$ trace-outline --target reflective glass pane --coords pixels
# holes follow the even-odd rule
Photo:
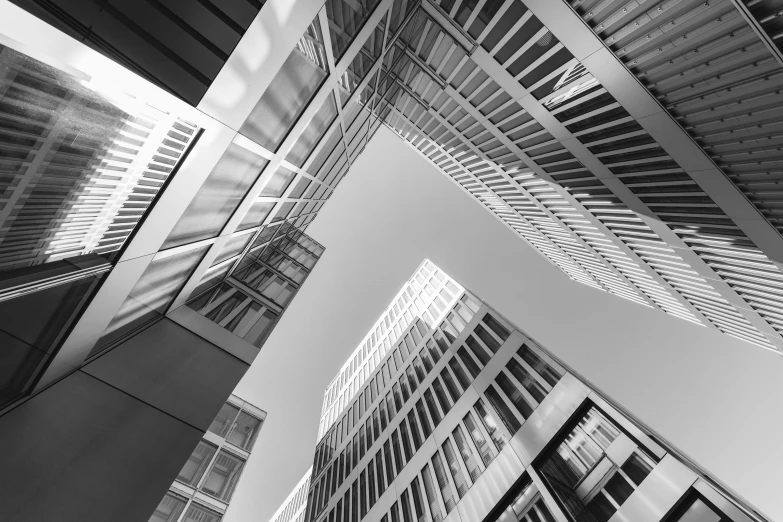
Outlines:
[[[162,246],[162,250],[208,238],[216,237],[221,231],[241,202],[244,196],[261,173],[268,161],[232,142],[205,181]]]
[[[186,501],[171,494],[172,493],[167,493],[156,508],[149,520],[149,522],[177,522],[186,504]]]
[[[201,441],[194,450],[178,475],[177,480],[191,486],[196,487],[208,466],[213,456],[217,449],[216,446]]]
[[[0,209],[0,271],[31,266],[89,253],[108,254],[119,250],[152,203],[153,199],[197,134],[197,127],[168,113],[154,109],[141,99],[94,84],[89,77],[76,77],[0,44]]]
[[[220,252],[216,257],[211,266],[213,266],[222,262],[241,253],[253,237],[252,232],[231,237],[223,247]]]
[[[311,181],[307,178],[301,177],[290,194],[290,197],[295,199],[300,198],[307,188]]]
[[[325,52],[323,47],[319,21],[316,17],[289,56],[245,122],[240,129],[241,133],[274,153],[281,144],[327,75],[328,69]]]
[[[250,451],[262,424],[261,420],[243,411],[237,418],[233,429],[226,440],[231,443],[248,451]]]
[[[244,465],[244,461],[222,450],[216,458],[212,467],[206,477],[201,487],[201,491],[216,497],[226,502],[230,501],[232,495],[239,479]]]
[[[222,517],[218,514],[208,509],[197,504],[191,504],[188,509],[182,521],[180,522],[220,522]]]
[[[362,0],[358,2],[349,2],[342,0],[327,0],[326,4],[328,21],[330,21],[332,46],[335,62],[339,61],[345,51],[359,32],[380,0]]]
[[[225,403],[209,427],[209,431],[224,438],[231,428],[239,412],[239,408],[229,403]]]
[[[377,59],[380,55],[382,49],[384,34],[382,27],[377,27],[372,33],[349,65],[347,69],[339,79],[341,102],[344,105],[368,73]]]
[[[275,206],[276,202],[255,201],[240,223],[237,229],[239,231],[258,226],[262,223]]]
[[[280,166],[269,181],[262,190],[259,196],[274,197],[281,197],[296,174],[292,171],[282,166]]]
[[[305,162],[337,116],[337,107],[335,103],[333,94],[330,93],[311,121],[309,123],[286,156],[286,160],[301,168]]]
[[[278,221],[284,219],[288,216],[296,202],[288,202],[281,205],[278,209],[275,215],[272,219],[272,221]]]
[[[119,338],[136,328],[163,314],[187,281],[209,247],[208,245],[199,248],[163,257],[159,253],[157,258],[152,261],[125,300],[91,353],[97,353]]]

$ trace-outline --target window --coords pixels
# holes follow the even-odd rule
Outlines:
[[[441,414],[437,407],[431,390],[427,389],[424,393],[424,397],[435,427],[441,422],[442,418]]]
[[[638,452],[634,452],[622,466],[614,471],[604,485],[587,504],[587,508],[591,512],[598,522],[607,522],[611,517],[628,498],[647,476],[653,468],[653,464],[649,459]]]
[[[464,434],[462,427],[458,424],[452,432],[453,437],[466,468],[470,477],[473,482],[480,476],[481,472],[473,451]]]
[[[296,173],[282,166],[280,166],[275,172],[266,184],[261,191],[260,196],[265,197],[281,197],[290,184],[296,174]]]
[[[182,522],[220,522],[222,516],[204,507],[194,503],[192,503],[189,507]]]
[[[485,467],[492,461],[495,455],[495,450],[490,443],[488,443],[483,433],[479,428],[475,421],[472,413],[469,411],[463,419],[463,422],[480,455]]]
[[[463,473],[450,439],[447,439],[442,445],[442,449],[444,454],[460,499],[466,494],[469,486]]]
[[[451,512],[456,505],[456,500],[453,493],[451,485],[449,481],[439,453],[436,452],[433,456],[432,463],[436,478],[438,484],[444,501],[446,512],[447,514]]]
[[[732,522],[732,520],[724,514],[714,505],[699,493],[693,489],[686,495],[686,499],[681,504],[666,520],[666,522]]]
[[[496,320],[493,316],[488,313],[483,317],[482,322],[494,332],[497,336],[503,342],[508,338],[510,334],[508,330]]]
[[[517,387],[512,382],[505,372],[501,371],[496,378],[495,382],[509,399],[523,419],[523,420],[529,418],[533,411],[533,406],[530,405],[528,401]]]
[[[596,409],[591,408],[578,424],[559,446],[557,452],[565,463],[578,478],[583,477],[602,457],[605,451],[620,433],[618,428]]]
[[[201,489],[205,493],[212,495],[225,502],[229,502],[239,479],[244,465],[244,461],[222,450],[218,455]]]
[[[562,375],[562,374],[545,361],[536,353],[526,345],[522,345],[517,352],[517,355],[524,361],[537,373],[542,376],[549,385],[554,387],[557,383]]]
[[[186,504],[186,501],[168,492],[161,501],[149,520],[149,522],[177,522]]]
[[[491,352],[496,353],[500,347],[500,343],[488,332],[484,328],[482,325],[477,325],[474,331],[475,335],[489,348]]]
[[[209,431],[225,438],[233,425],[236,418],[239,413],[239,408],[229,403],[225,403],[209,427]]]
[[[200,480],[217,450],[217,447],[202,440],[194,450],[177,477],[177,480],[190,486],[197,487]]]
[[[237,418],[233,429],[228,436],[227,441],[247,451],[251,451],[259,430],[262,424],[261,420],[243,411]]]
[[[481,370],[478,366],[475,361],[465,349],[464,347],[460,347],[457,351],[457,355],[466,367],[473,378],[473,379],[477,378]]]
[[[320,31],[320,22],[316,17],[273,79],[245,122],[240,129],[240,133],[272,152],[276,152],[290,130],[294,125],[327,75],[328,65]]]
[[[470,350],[483,367],[487,365],[491,357],[476,339],[473,335],[469,335],[466,340],[466,344]]]
[[[205,239],[215,237],[219,234],[240,203],[245,195],[267,164],[267,160],[232,142],[202,185],[163,244],[161,250],[167,249]]]
[[[474,406],[474,407],[486,430],[492,440],[499,451],[503,449],[507,441],[504,433],[499,428],[494,419],[486,408],[482,400],[480,398]]]
[[[429,420],[426,413],[423,403],[420,398],[416,403],[416,410],[419,416],[420,421],[425,440],[428,438],[432,431],[430,427]]]
[[[441,522],[443,519],[443,514],[441,510],[433,480],[430,471],[429,464],[426,464],[422,470],[422,478],[427,499],[433,519],[433,522]]]

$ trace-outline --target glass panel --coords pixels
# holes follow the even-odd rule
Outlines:
[[[302,195],[310,184],[311,180],[305,177],[301,177],[297,182],[297,183],[292,191],[289,196],[294,199],[302,198]]]
[[[450,439],[446,439],[446,441],[442,444],[442,448],[455,485],[459,496],[461,499],[466,494],[469,486],[460,466],[457,460],[456,454]]]
[[[196,487],[204,473],[217,449],[216,447],[201,440],[178,475],[177,480],[191,486]]]
[[[502,370],[495,380],[496,383],[510,400],[510,401],[515,407],[523,419],[529,418],[533,411],[533,407],[529,404],[523,395],[507,375]]]
[[[615,501],[618,505],[622,505],[633,492],[634,490],[633,486],[619,473],[615,473],[614,476],[609,479],[604,488],[605,492],[609,494]]]
[[[550,365],[545,362],[542,358],[526,345],[522,345],[516,353],[535,370],[548,383],[552,386],[555,386],[561,377],[561,373],[556,370]]]
[[[216,265],[230,258],[240,254],[244,249],[252,238],[254,234],[250,233],[234,236],[230,238],[216,257],[211,266]]]
[[[643,458],[636,453],[633,453],[623,465],[621,468],[636,485],[639,486],[652,470],[652,466]]]
[[[177,522],[187,502],[169,493],[167,493],[156,508],[149,520],[149,522]]]
[[[237,419],[233,429],[226,440],[231,443],[248,451],[252,451],[252,448],[262,424],[261,420],[243,411]]]
[[[209,431],[225,438],[227,434],[233,425],[239,411],[239,408],[228,403],[225,403],[216,417],[212,422],[209,428]]]
[[[343,107],[350,97],[368,73],[372,66],[380,55],[382,48],[384,35],[383,28],[379,26],[375,29],[349,65],[345,73],[340,77],[339,82],[341,99]]]
[[[261,191],[260,196],[265,197],[281,197],[296,174],[296,173],[282,166],[280,166],[269,181]]]
[[[204,239],[215,237],[220,233],[266,165],[269,161],[232,142],[204,182],[160,249],[163,250]]]
[[[453,493],[451,485],[449,481],[439,453],[436,452],[433,456],[432,461],[433,468],[437,482],[440,488],[444,502],[447,515],[456,505],[456,500]]]
[[[545,397],[547,393],[541,384],[520,364],[516,360],[511,359],[506,367],[522,385],[533,397],[537,401],[540,403]]]
[[[144,100],[117,90],[109,90],[86,77],[76,77],[0,44],[0,209],[0,271],[26,267],[91,253],[108,254],[119,250],[146,212],[158,192],[197,133],[198,128],[166,111],[153,110]]]
[[[337,116],[337,107],[335,103],[333,94],[330,93],[327,98],[309,123],[286,156],[286,160],[300,168],[305,162]]]
[[[191,504],[188,509],[182,522],[220,522],[222,517],[218,514],[211,511],[197,504]]]
[[[255,201],[247,213],[242,220],[237,228],[237,231],[241,231],[261,225],[277,203],[273,202]]]
[[[472,481],[475,482],[482,472],[479,467],[472,449],[467,441],[461,426],[457,425],[452,434],[466,468]]]
[[[18,398],[32,383],[32,377],[42,369],[41,362],[55,350],[52,350],[78,317],[78,312],[90,302],[87,297],[106,275],[95,277],[85,278],[0,302],[0,407]]]
[[[443,519],[443,514],[440,508],[440,504],[438,500],[435,486],[430,472],[430,468],[427,463],[422,470],[422,478],[427,499],[433,519],[433,522],[441,522]]]
[[[304,110],[327,75],[328,67],[318,17],[316,17],[306,31],[240,129],[241,133],[272,152],[276,152],[288,133]]]
[[[594,517],[597,522],[607,522],[618,509],[608,499],[603,492],[599,492],[587,505],[587,507]]]
[[[166,257],[154,259],[147,268],[117,312],[93,350],[91,354],[98,353],[113,342],[134,329],[163,314],[182,288],[191,274],[202,258],[209,246],[199,248]]]
[[[521,424],[494,387],[495,386],[490,385],[485,394],[490,403],[493,407],[503,423],[512,435],[516,433],[521,426]]]
[[[494,452],[492,447],[486,440],[483,434],[478,427],[474,420],[472,413],[468,412],[463,421],[480,455],[485,466],[488,466],[494,457]]]
[[[332,45],[335,63],[338,62],[373,11],[380,0],[365,0],[361,2],[347,2],[343,0],[327,0],[326,5],[328,18],[330,25]]]
[[[728,519],[724,517],[723,518],[704,502],[700,499],[696,498],[683,514],[675,522],[719,522],[722,520],[727,521]]]
[[[236,484],[240,477],[244,461],[225,452],[221,451],[218,455],[205,481],[201,488],[202,491],[226,502],[229,502],[235,488]]]

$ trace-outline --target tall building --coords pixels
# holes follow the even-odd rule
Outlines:
[[[425,259],[405,288],[413,291],[412,301],[423,294],[438,293],[444,298],[433,316],[414,306],[400,334],[392,333],[389,346],[381,344],[379,360],[369,359],[369,376],[351,395],[316,447],[308,500],[308,522],[515,521],[535,522],[682,521],[767,521],[764,516],[502,316]]]
[[[306,514],[307,502],[309,488],[312,469],[311,467],[305,473],[302,478],[277,510],[271,517],[269,522],[304,522]]]
[[[112,520],[139,519],[126,496],[133,490],[139,511],[150,511],[188,456],[183,433],[195,446],[323,249],[302,235],[381,125],[388,126],[572,279],[779,353],[783,342],[783,237],[781,233],[781,58],[778,10],[771,1],[479,0],[231,0],[104,2],[93,0],[0,0],[0,344],[0,442],[24,440],[31,453],[16,451],[0,486],[13,500],[0,504],[2,518],[28,520],[28,504],[60,520],[87,520],[89,508]],[[350,370],[323,412],[334,417],[335,401],[363,379]],[[78,469],[65,461],[91,466],[89,487],[78,487]],[[116,415],[115,431],[94,420],[100,411]],[[121,455],[144,455],[123,475]],[[143,462],[159,466],[155,480],[143,479]],[[19,480],[35,468],[52,481]],[[267,245],[290,240],[277,257]],[[167,443],[154,429],[171,434]],[[44,424],[60,431],[32,429]]]
[[[232,394],[223,406],[194,450],[150,518],[148,522],[219,522],[227,509],[246,462],[249,457],[267,413]]]
[[[221,217],[220,238],[230,236],[247,211],[254,221],[296,216],[300,227],[312,220],[381,124],[385,124],[571,279],[779,353],[783,344],[783,245],[779,185],[783,160],[780,120],[783,62],[775,1],[652,1],[628,4],[627,0],[452,0],[284,1],[228,0],[191,4],[153,2],[106,4],[91,1],[12,0],[52,26],[37,22],[34,29],[62,40],[69,33],[68,47],[98,63],[99,52],[128,68],[124,76],[149,80],[144,89],[162,100],[166,116],[143,114],[163,127],[177,123],[180,140],[203,131],[205,137],[191,148],[197,159],[187,166],[192,187],[170,189],[191,212],[207,203],[193,194],[216,160],[252,171],[229,197],[236,218]],[[113,210],[107,210],[85,240],[87,251],[111,239],[115,247],[134,224],[130,217],[112,225]],[[20,26],[3,28],[7,35],[36,50],[51,51],[49,40],[36,42]],[[132,192],[139,175],[113,188],[102,185],[88,211],[96,213],[107,191]],[[187,211],[166,248],[182,243],[198,221]],[[85,61],[63,51],[55,56],[61,63],[84,69]],[[7,4],[3,12],[8,27],[23,13]],[[163,182],[143,182],[146,201]],[[107,145],[112,159],[133,153]],[[155,224],[169,231],[179,219],[168,215],[169,221]],[[169,169],[178,162],[170,157],[156,168]],[[137,172],[143,171],[147,156],[139,156]],[[66,221],[75,238],[81,228]],[[206,255],[217,256],[218,243]],[[190,279],[199,280],[202,267]]]

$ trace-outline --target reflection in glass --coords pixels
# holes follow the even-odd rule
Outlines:
[[[196,487],[207,468],[217,448],[215,446],[202,440],[194,450],[178,475],[177,480],[191,486]]]
[[[225,403],[211,424],[208,430],[216,434],[224,438],[231,428],[239,412],[239,408],[229,403]]]
[[[326,4],[328,20],[330,24],[332,45],[335,62],[339,62],[341,57],[363,26],[379,2],[379,0],[365,0],[357,2],[347,2],[343,0],[327,0]]]
[[[280,166],[261,191],[260,196],[265,197],[281,197],[292,180],[295,177],[296,173],[282,166]]]
[[[330,93],[318,111],[299,137],[296,142],[288,153],[285,159],[298,167],[302,167],[305,162],[337,116],[337,108],[335,103],[333,94]]]
[[[257,435],[263,421],[243,411],[239,416],[236,421],[234,428],[229,435],[227,441],[247,451],[251,451]]]
[[[276,203],[275,202],[261,201],[256,201],[254,202],[249,210],[242,220],[237,228],[238,231],[244,230],[261,225],[265,219],[273,209]]]
[[[359,85],[364,79],[381,53],[384,35],[382,27],[377,27],[370,36],[349,65],[347,69],[340,78],[338,83],[340,88],[341,103],[344,106]]]
[[[252,232],[247,234],[236,235],[230,238],[216,257],[211,266],[213,266],[222,262],[230,258],[240,254],[253,236]]]
[[[159,504],[149,520],[149,522],[177,522],[186,504],[186,501],[175,496],[170,493],[167,493]]]
[[[239,479],[244,465],[244,461],[222,450],[215,460],[213,465],[200,490],[225,502],[229,502]]]
[[[0,44],[0,225],[0,271],[31,266],[89,253],[108,254],[119,250],[143,216],[197,133],[197,127],[120,92],[108,92],[91,84],[89,78],[78,78]]]
[[[86,298],[98,287],[105,275],[81,279],[0,302],[0,407],[16,399],[31,386],[38,371],[43,368],[42,362],[51,354],[67,332],[81,309],[90,301]]]
[[[281,205],[278,209],[276,215],[272,219],[272,221],[277,221],[285,219],[289,214],[295,204],[294,202],[288,202]]]
[[[181,522],[220,522],[222,517],[218,514],[206,508],[194,503],[192,503],[188,508],[186,514]]]
[[[316,17],[300,40],[266,90],[245,122],[240,129],[240,133],[272,152],[276,152],[279,147],[327,75],[328,67],[318,17]]]
[[[261,172],[269,161],[234,143],[231,143],[203,184],[166,240],[161,248],[163,250],[204,239],[217,237]]]
[[[123,303],[91,353],[91,355],[99,352],[119,338],[165,313],[168,307],[175,298],[207,251],[210,245],[206,245],[199,248],[167,256],[158,255],[149,265]]]

